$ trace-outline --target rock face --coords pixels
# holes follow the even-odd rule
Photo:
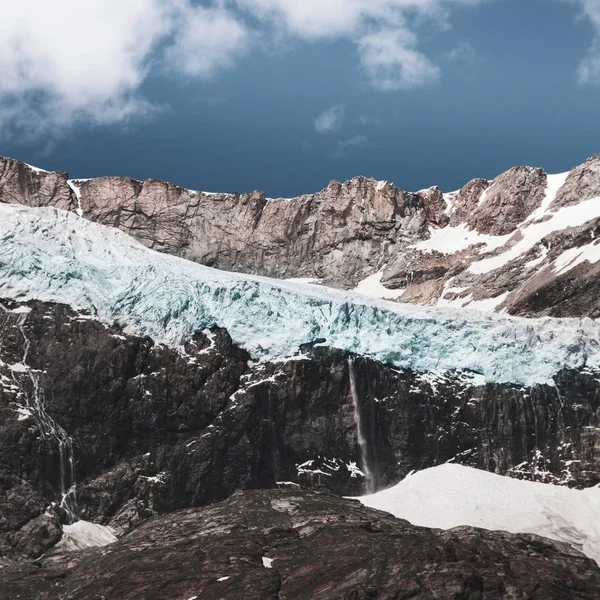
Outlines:
[[[381,363],[324,347],[307,345],[302,354],[285,361],[252,363],[223,330],[196,334],[181,353],[153,343],[150,339],[135,337],[59,305],[32,303],[26,306],[3,301],[0,362],[0,556],[36,558],[55,545],[62,535],[61,524],[75,517],[109,526],[122,535],[149,517],[225,499],[237,489],[284,487],[326,489],[345,495],[361,494],[370,485],[375,488],[395,484],[411,471],[451,461],[512,476],[581,487],[600,483],[600,374],[565,370],[556,379],[556,386],[481,385],[476,377],[466,372],[437,376],[393,369]],[[357,434],[357,414],[366,443],[361,449]]]
[[[0,159],[0,201],[79,211],[85,218],[121,229],[151,248],[224,269],[285,278],[306,277],[349,290],[368,277],[379,274],[382,286],[400,291],[399,300],[411,303],[466,306],[526,316],[598,316],[598,248],[596,242],[600,217],[600,191],[600,157],[595,156],[565,176],[549,176],[541,169],[517,166],[491,181],[474,179],[457,192],[444,195],[435,187],[412,194],[385,182],[359,177],[344,183],[333,182],[321,192],[290,199],[267,199],[263,193],[213,194],[188,190],[160,180],[139,181],[121,177],[104,177],[92,180],[68,181],[65,172],[47,173],[11,159]]]
[[[553,207],[558,208],[575,205],[583,201],[598,197],[600,188],[600,156],[597,155],[591,158],[583,164],[573,169],[570,173],[561,189],[558,192],[553,202]]]
[[[48,172],[33,168],[21,162],[11,159],[0,158],[0,201],[15,204],[21,204],[36,207],[51,206],[65,210],[75,210],[77,206],[76,198],[74,198],[73,192],[68,183],[66,172]]]
[[[544,170],[527,167],[516,167],[499,176],[485,192],[479,196],[478,205],[468,212],[466,223],[469,228],[481,233],[499,236],[511,233],[540,205],[544,197],[547,184],[547,178]],[[471,187],[466,191],[470,196]]]
[[[0,583],[0,598],[29,600],[97,598],[187,600],[194,598],[226,598],[231,600],[332,599],[452,598],[458,600],[526,598],[542,600],[594,600],[600,588],[600,570],[595,562],[566,545],[530,535],[513,535],[464,527],[445,532],[416,527],[389,514],[363,507],[358,502],[320,493],[291,491],[238,492],[224,502],[200,509],[185,510],[149,520],[115,544],[86,553],[74,553],[4,569]]]
[[[391,245],[421,240],[426,234],[428,217],[434,222],[439,222],[441,193],[408,194],[390,184],[383,185],[371,179],[356,178],[343,184],[332,182],[323,192],[288,200],[267,200],[262,192],[247,194],[209,194],[191,191],[157,180],[143,182],[122,178],[107,177],[79,183],[82,208],[86,218],[121,229],[150,247],[223,269],[255,273],[279,277],[316,277],[333,281],[345,281],[351,286],[384,264]]]

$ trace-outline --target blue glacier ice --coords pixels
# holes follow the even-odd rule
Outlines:
[[[368,298],[361,295],[322,287],[216,270],[186,260],[152,251],[116,229],[94,224],[73,214],[49,208],[27,208],[0,204],[0,296],[22,301],[31,299],[63,303],[90,312],[105,323],[118,323],[129,331],[150,336],[157,341],[177,348],[195,331],[215,325],[227,328],[233,339],[256,358],[291,356],[301,343],[324,337],[328,345],[375,358],[396,366],[440,373],[457,369],[469,369],[484,376],[486,380],[527,385],[548,382],[562,367],[596,367],[600,365],[599,322],[589,319],[524,319],[461,309],[421,307]]]

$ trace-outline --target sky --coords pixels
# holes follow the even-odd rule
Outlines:
[[[359,174],[391,181],[407,191],[438,185],[445,191],[457,189],[474,177],[491,178],[517,164],[541,166],[551,173],[566,171],[600,150],[600,0],[205,0],[21,0],[3,6],[0,27],[0,153],[49,170],[65,170],[74,178],[114,175],[164,179],[195,190],[233,192],[262,190],[270,197],[288,197],[321,190],[333,179],[343,181]]]

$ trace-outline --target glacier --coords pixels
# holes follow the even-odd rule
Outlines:
[[[118,229],[89,222],[77,215],[55,209],[0,205],[0,296],[23,302],[33,300],[61,303],[89,313],[106,323],[115,323],[136,334],[146,335],[159,342],[179,349],[194,332],[216,326],[226,328],[234,341],[250,352],[254,359],[292,356],[301,344],[325,337],[327,345],[374,358],[400,368],[439,373],[456,370],[469,370],[484,376],[487,382],[507,382],[523,385],[552,382],[552,377],[563,368],[600,367],[600,330],[598,321],[590,319],[525,319],[463,309],[423,307],[369,298],[357,293],[331,289],[322,286],[221,271],[148,249]]]

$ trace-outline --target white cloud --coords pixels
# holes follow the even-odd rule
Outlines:
[[[448,52],[445,55],[448,60],[464,62],[471,63],[476,60],[476,54],[475,50],[471,44],[465,41],[461,41],[459,44]]]
[[[360,61],[373,87],[385,91],[412,89],[436,80],[439,76],[439,68],[417,49],[417,37],[407,23],[416,15],[445,24],[450,6],[470,4],[477,4],[482,0],[326,0],[232,0],[255,17],[272,24],[280,31],[286,31],[289,35],[308,40],[331,39],[347,39],[356,44]]]
[[[0,23],[0,132],[10,129],[22,131],[32,135],[54,132],[80,121],[102,124],[116,123],[151,112],[154,107],[139,94],[140,87],[156,64],[158,45],[166,45],[170,68],[187,75],[209,76],[214,70],[228,65],[244,48],[247,38],[245,28],[220,5],[210,8],[194,7],[189,0],[53,0],[20,0],[3,5]]]
[[[340,128],[344,119],[345,111],[344,106],[340,105],[336,105],[326,110],[315,119],[315,129],[320,133],[326,133],[337,130]]]
[[[333,158],[340,158],[347,154],[348,151],[352,149],[364,146],[368,144],[368,138],[363,135],[357,135],[357,136],[344,140],[338,141],[336,148],[333,154]]]
[[[170,65],[186,75],[203,77],[210,76],[218,69],[230,66],[248,47],[251,35],[246,26],[230,12],[220,7],[190,7],[185,11],[173,45],[167,51],[167,58]]]
[[[596,37],[586,57],[581,63],[578,70],[578,78],[581,83],[590,83],[600,81],[600,0],[579,0],[582,6],[583,13],[590,21],[596,32]]]
[[[155,44],[169,32],[171,25],[171,14],[159,0],[101,0],[83,3],[79,0],[62,0],[51,2],[44,0],[20,0],[3,6],[0,24],[0,98],[3,114],[12,113],[17,120],[32,120],[29,125],[49,129],[51,125],[64,126],[73,118],[87,118],[99,123],[119,121],[148,107],[135,93],[146,75],[148,56]]]
[[[423,54],[414,49],[415,36],[405,29],[381,31],[367,35],[361,38],[359,44],[362,64],[369,76],[374,87],[384,91],[391,91],[403,89],[413,89],[439,78],[440,70]]]
[[[178,76],[207,78],[230,65],[253,45],[254,40],[279,38],[311,41],[344,39],[355,45],[362,66],[373,86],[381,90],[411,89],[434,80],[439,76],[439,69],[420,51],[413,21],[417,17],[443,24],[449,8],[462,4],[478,4],[479,0],[207,0],[200,6],[196,0],[17,0],[4,3],[0,23],[0,134],[7,134],[11,128],[34,136],[64,130],[76,123],[111,124],[150,114],[157,108],[139,91],[150,73],[167,71]],[[329,127],[324,119],[323,131]]]

